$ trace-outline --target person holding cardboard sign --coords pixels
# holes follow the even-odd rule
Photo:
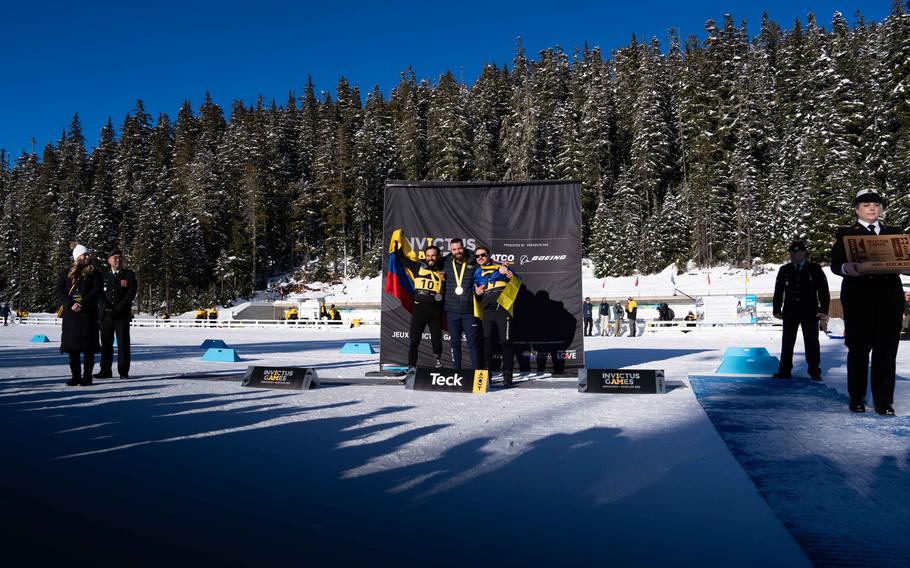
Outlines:
[[[902,286],[898,274],[865,274],[860,263],[848,258],[845,241],[848,237],[879,235],[900,235],[901,231],[881,224],[880,217],[885,203],[877,189],[866,189],[857,193],[853,203],[858,220],[851,226],[838,228],[831,254],[831,271],[842,276],[841,299],[844,315],[846,345],[848,349],[848,388],[850,399],[849,408],[851,412],[864,413],[871,354],[871,384],[875,411],[881,416],[894,416],[893,395],[895,385],[896,361],[904,302]]]

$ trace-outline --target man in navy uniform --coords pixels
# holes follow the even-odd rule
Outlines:
[[[798,328],[802,328],[808,371],[811,380],[821,381],[819,333],[818,321],[827,317],[830,298],[827,280],[819,264],[807,261],[807,247],[803,241],[795,241],[789,246],[790,262],[781,267],[777,275],[773,300],[773,316],[783,320],[783,332],[779,372],[773,378],[789,379],[791,375],[793,352]]]
[[[900,230],[885,226],[879,219],[885,204],[879,192],[873,189],[864,189],[857,194],[854,200],[857,221],[851,226],[838,228],[831,253],[831,271],[842,276],[841,299],[844,315],[846,345],[848,349],[848,388],[850,399],[849,408],[851,412],[864,413],[871,354],[871,387],[875,411],[881,416],[894,416],[893,395],[895,385],[896,363],[904,301],[900,277],[896,274],[863,274],[860,264],[847,261],[844,237],[901,234]]]
[[[118,372],[121,379],[129,378],[131,350],[129,329],[132,316],[132,303],[137,293],[137,283],[135,274],[130,270],[124,268],[121,249],[114,249],[107,258],[109,269],[102,274],[103,291],[98,301],[98,309],[100,320],[101,358],[99,373],[93,376],[97,378],[112,378],[113,344],[116,335],[118,352],[117,357]]]

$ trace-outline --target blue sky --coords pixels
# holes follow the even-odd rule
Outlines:
[[[449,68],[471,84],[485,62],[511,63],[518,35],[530,54],[558,44],[568,51],[585,43],[608,50],[628,44],[631,35],[664,39],[669,28],[677,27],[683,36],[703,34],[704,22],[711,17],[720,22],[726,12],[749,23],[750,32],[756,32],[763,10],[786,28],[813,10],[827,29],[833,12],[842,11],[851,23],[858,8],[868,20],[881,21],[890,12],[890,0],[724,2],[714,1],[597,2],[479,1],[439,2],[426,1],[319,3],[233,2],[161,1],[155,2],[7,2],[0,5],[0,147],[17,156],[36,137],[38,150],[56,139],[78,111],[89,145],[93,145],[109,115],[117,127],[139,97],[153,116],[166,111],[173,119],[184,98],[198,107],[207,89],[227,111],[233,99],[253,100],[260,94],[283,103],[291,89],[299,95],[309,74],[319,90],[333,91],[341,74],[366,92],[377,82],[386,93],[398,82],[400,72],[412,65],[419,78],[435,78]]]

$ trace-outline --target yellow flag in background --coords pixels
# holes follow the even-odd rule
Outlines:
[[[497,303],[507,310],[510,315],[514,317],[513,310],[514,304],[521,286],[521,280],[516,276],[514,274],[498,298]]]

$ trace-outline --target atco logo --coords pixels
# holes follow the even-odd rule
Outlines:
[[[556,355],[557,359],[569,360],[573,360],[577,359],[577,354],[576,350],[567,350],[565,351],[558,351]]]
[[[464,378],[456,373],[452,376],[446,376],[439,373],[431,372],[431,384],[443,386],[462,386],[462,379]]]
[[[515,256],[511,254],[492,254],[492,260],[500,263],[511,262],[515,262]]]
[[[566,260],[568,255],[535,255],[531,257],[527,255],[522,255],[518,264],[523,265],[534,262],[538,262],[549,261],[549,262]]]

